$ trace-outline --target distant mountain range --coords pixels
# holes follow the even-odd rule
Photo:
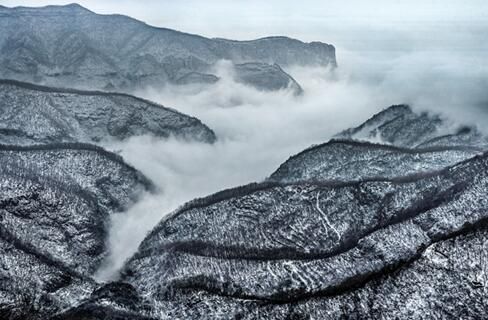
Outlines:
[[[249,41],[237,41],[222,39],[212,39],[163,28],[154,27],[129,17],[120,15],[101,15],[75,4],[63,6],[49,6],[37,8],[18,7],[12,8],[0,7],[0,77],[60,87],[69,86],[84,89],[130,91],[148,86],[161,86],[165,84],[211,84],[219,81],[214,65],[221,60],[230,60],[235,66],[235,80],[265,90],[273,90],[291,88],[296,94],[301,92],[300,86],[281,68],[293,65],[328,67],[336,67],[335,48],[331,45],[318,42],[307,43],[284,37],[272,37]]]

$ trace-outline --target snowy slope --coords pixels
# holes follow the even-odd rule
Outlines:
[[[0,145],[0,242],[0,317],[7,319],[18,313],[18,319],[37,314],[42,318],[74,304],[80,299],[89,295],[96,286],[91,277],[107,253],[105,242],[110,214],[115,214],[135,201],[142,190],[150,190],[151,183],[133,168],[124,163],[120,157],[95,146],[79,144],[57,144],[51,145],[21,147]]]
[[[371,277],[380,277],[394,268],[405,266],[407,262],[414,261],[430,246],[460,234],[469,234],[475,225],[481,227],[488,217],[488,202],[485,191],[488,186],[488,154],[438,172],[397,179],[380,179],[358,183],[324,184],[303,183],[289,185],[277,183],[251,186],[238,190],[234,190],[189,204],[161,223],[142,244],[139,251],[127,265],[123,279],[131,283],[144,296],[160,302],[161,313],[170,310],[178,313],[180,318],[198,318],[199,307],[185,308],[181,306],[201,298],[215,315],[230,308],[233,316],[246,310],[247,301],[261,301],[264,305],[260,311],[262,318],[281,318],[280,314],[299,301],[319,297],[335,296],[352,288],[365,285]],[[312,309],[303,314],[314,312],[326,318],[326,309]],[[468,292],[478,300],[480,292],[474,288]],[[409,298],[410,291],[397,289],[399,294]],[[439,295],[434,298],[445,302],[445,296]],[[272,305],[275,309],[271,314],[266,307]],[[463,263],[452,256],[454,264]],[[451,286],[455,289],[458,284],[452,281]]]
[[[485,305],[487,280],[486,275],[488,203],[488,157],[484,137],[474,128],[445,130],[441,119],[424,114],[415,114],[406,106],[393,106],[358,127],[344,132],[342,138],[310,148],[291,158],[267,181],[222,191],[208,197],[191,201],[166,218],[149,234],[124,268],[121,281],[115,287],[126,285],[131,295],[126,295],[120,290],[109,299],[94,295],[63,315],[66,320],[70,316],[127,314],[158,319],[335,319],[340,318],[369,319],[422,319],[426,317],[479,319],[487,317]],[[379,133],[394,146],[347,140],[367,136]],[[138,302],[131,305],[116,302],[131,297]]]
[[[336,135],[336,138],[371,141],[403,147],[455,146],[458,145],[488,147],[488,137],[482,135],[477,128],[468,126],[453,126],[438,116],[425,113],[418,113],[413,111],[409,105],[394,105],[376,114],[359,126],[355,128],[348,129]]]
[[[0,142],[8,144],[26,144],[64,142],[95,142],[108,139],[122,139],[136,135],[151,134],[155,136],[166,137],[172,136],[209,143],[215,142],[216,138],[214,132],[199,120],[176,111],[135,97],[123,94],[94,92],[51,88],[13,81],[5,80],[0,80]]]
[[[482,152],[483,148],[468,146],[438,146],[427,148],[420,148],[412,149],[371,143],[346,140],[332,140],[326,143],[311,147],[291,157],[272,174],[269,179],[273,181],[291,182],[310,181],[359,181],[378,177],[391,178],[441,169],[445,167],[459,162]]]

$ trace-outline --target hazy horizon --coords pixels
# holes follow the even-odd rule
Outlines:
[[[241,40],[247,40],[270,36],[289,36],[305,41],[321,41],[349,50],[360,50],[371,51],[371,45],[375,46],[378,50],[399,51],[407,49],[433,48],[450,45],[453,50],[471,51],[476,49],[487,50],[487,46],[481,41],[475,46],[459,33],[467,34],[478,39],[478,29],[485,29],[488,25],[485,18],[488,14],[488,3],[478,0],[465,1],[461,4],[457,1],[389,1],[383,0],[366,3],[356,0],[346,2],[335,0],[326,2],[314,0],[297,3],[292,1],[225,1],[221,0],[201,1],[193,0],[182,2],[148,0],[142,5],[139,1],[129,0],[118,1],[112,0],[105,1],[85,0],[76,1],[68,0],[39,1],[33,0],[2,0],[0,4],[9,7],[58,5],[77,3],[97,13],[104,14],[124,14],[157,27],[163,27],[210,37],[220,37]]]

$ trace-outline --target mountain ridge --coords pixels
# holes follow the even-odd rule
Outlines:
[[[64,93],[74,94],[79,95],[84,95],[91,96],[89,95],[110,96],[117,96],[126,97],[146,103],[153,106],[168,110],[176,114],[183,115],[193,119],[198,120],[198,118],[184,113],[174,108],[163,106],[163,105],[150,100],[126,93],[120,92],[116,92],[96,90],[86,90],[78,89],[67,87],[54,87],[43,85],[20,81],[13,79],[0,79],[0,85],[3,84],[16,86],[31,90],[47,92]]]
[[[54,88],[11,80],[0,80],[0,109],[3,113],[0,118],[6,119],[0,127],[0,142],[7,144],[41,144],[57,142],[97,142],[113,138],[120,140],[133,136],[147,134],[164,137],[170,136],[207,143],[214,143],[217,138],[214,132],[197,118],[182,113],[178,111],[129,94]]]
[[[424,314],[435,314],[444,319],[447,312],[468,317],[482,314],[482,290],[476,289],[488,285],[482,278],[482,261],[477,256],[453,253],[478,250],[478,241],[488,241],[488,203],[484,195],[488,180],[488,149],[483,135],[470,127],[447,126],[453,131],[445,130],[443,120],[434,115],[414,113],[409,107],[392,106],[365,122],[369,125],[344,131],[351,134],[304,150],[285,162],[297,159],[291,167],[320,168],[309,175],[295,176],[286,169],[280,177],[224,190],[186,203],[164,218],[146,237],[121,271],[120,281],[94,287],[92,294],[79,296],[75,306],[57,312],[52,319],[97,319],[115,317],[139,319],[196,319],[205,318],[228,319],[300,319],[310,317],[329,319],[352,316],[394,319],[399,314],[406,318],[421,319]],[[470,307],[451,312],[442,307],[454,297]],[[421,307],[404,301],[416,301],[417,294],[435,304]],[[375,138],[379,133],[389,144],[369,142],[370,134]],[[447,265],[438,259],[450,260]],[[343,165],[347,171],[338,170]]]
[[[368,291],[375,282],[388,283],[398,273],[412,272],[423,276],[417,265],[432,262],[431,251],[458,239],[470,239],[474,233],[484,233],[487,225],[486,204],[482,191],[487,181],[488,152],[482,136],[473,129],[454,130],[452,134],[443,130],[443,122],[435,116],[413,113],[408,106],[394,107],[374,116],[374,126],[359,126],[366,136],[377,129],[393,144],[379,144],[358,139],[353,135],[308,148],[293,157],[309,157],[310,152],[337,153],[337,157],[331,157],[330,168],[339,167],[348,162],[358,164],[353,169],[367,174],[357,180],[339,171],[333,173],[338,179],[328,180],[319,175],[310,179],[296,180],[268,180],[225,190],[203,198],[190,201],[166,217],[151,231],[122,271],[122,280],[131,283],[139,293],[160,303],[164,314],[171,314],[178,318],[197,318],[201,315],[217,316],[223,309],[230,313],[221,319],[244,318],[280,319],[288,312],[298,318],[313,314],[318,318],[334,319],[334,315],[355,313],[338,310],[331,314],[323,313],[332,307],[346,310],[350,299],[367,300],[358,295]],[[378,153],[372,159],[389,159],[388,153],[405,154],[429,170],[413,165],[410,173],[405,168],[403,158],[393,163],[393,176],[388,176],[385,170],[377,176],[370,176],[367,157],[364,165],[357,161],[372,150]],[[404,289],[383,289],[385,294],[391,292],[406,298],[391,298],[394,303],[407,299],[411,284]],[[181,309],[181,305],[197,301],[206,306]],[[478,309],[478,293],[462,291],[464,295],[474,294],[473,302]],[[407,132],[401,140],[395,132],[395,126]],[[351,148],[350,159],[340,153],[343,147]],[[370,300],[380,304],[381,296],[371,295]],[[451,278],[447,279],[451,290],[458,290]],[[426,162],[421,156],[433,154],[432,162]],[[315,166],[299,159],[296,165]],[[440,295],[430,298],[437,302],[444,298]],[[379,167],[387,168],[386,161],[377,163]],[[407,307],[400,312],[416,313]],[[451,277],[450,273],[440,273],[445,277]],[[370,311],[369,316],[377,313]]]
[[[56,6],[39,8],[2,9],[4,19],[0,23],[4,32],[0,37],[0,73],[2,77],[54,86],[60,86],[67,82],[78,88],[86,89],[110,90],[115,87],[118,91],[131,92],[151,86],[156,87],[171,84],[179,84],[177,80],[191,73],[215,75],[213,69],[218,61],[229,60],[236,66],[248,62],[266,64],[260,71],[269,77],[266,83],[258,82],[256,77],[245,78],[243,82],[262,90],[287,90],[289,83],[298,95],[301,91],[294,85],[296,81],[280,68],[273,68],[274,63],[284,67],[291,65],[336,66],[335,49],[332,45],[316,42],[308,43],[285,37],[266,37],[255,40],[237,41],[213,39],[164,28],[154,27],[132,18],[121,15],[100,15],[77,7]],[[237,77],[243,71],[236,67]]]
[[[205,39],[216,40],[227,42],[235,42],[239,43],[248,42],[264,41],[269,40],[290,40],[298,42],[302,44],[324,44],[323,42],[317,41],[313,41],[307,42],[297,39],[286,36],[279,35],[271,36],[267,36],[259,37],[254,39],[238,40],[231,39],[219,37],[208,37],[204,36],[194,33],[190,33],[183,31],[165,27],[156,26],[145,22],[136,18],[131,17],[123,14],[111,14],[97,13],[77,3],[70,3],[72,4],[60,5],[51,5],[34,7],[26,6],[18,6],[12,7],[4,6],[0,5],[0,8],[7,10],[21,11],[25,11],[25,13],[29,13],[33,11],[41,10],[62,9],[73,9],[86,12],[87,13],[103,16],[109,16],[124,17],[144,24],[152,28],[170,31],[177,33],[193,36]]]

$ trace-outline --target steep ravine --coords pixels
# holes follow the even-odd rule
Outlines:
[[[197,119],[142,99],[123,94],[116,94],[44,87],[8,80],[0,80],[0,91],[2,127],[0,131],[0,223],[0,319],[45,319],[58,312],[77,304],[100,286],[92,278],[108,255],[107,239],[111,218],[130,208],[143,194],[155,192],[154,184],[136,169],[124,162],[121,156],[89,143],[121,140],[142,134],[151,134],[161,138],[175,136],[179,139],[211,144],[216,140],[215,133]]]
[[[143,190],[151,190],[151,183],[133,168],[124,163],[120,157],[95,146],[82,144],[56,144],[37,146],[0,146],[1,177],[0,190],[0,240],[1,244],[0,273],[0,317],[8,319],[44,318],[74,304],[91,293],[95,286],[91,276],[98,269],[106,254],[107,224],[110,216],[131,205]]]

